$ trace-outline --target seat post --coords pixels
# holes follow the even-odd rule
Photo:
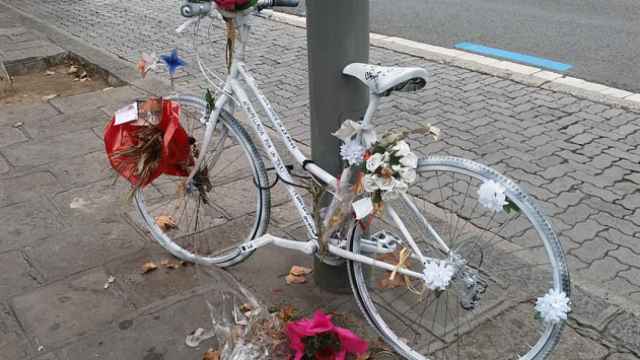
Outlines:
[[[363,125],[369,125],[373,117],[373,116],[377,109],[380,102],[380,96],[376,94],[372,91],[370,91],[369,96],[369,101],[368,106],[363,119]]]

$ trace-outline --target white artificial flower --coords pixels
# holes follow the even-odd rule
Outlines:
[[[413,169],[417,168],[417,164],[418,160],[417,156],[414,153],[410,152],[409,153],[403,156],[400,160],[400,164]]]
[[[411,152],[409,145],[404,141],[399,141],[390,149],[394,151],[395,151],[395,155],[399,157],[403,157]]]
[[[385,153],[383,155],[383,162],[385,163],[389,163],[391,158],[391,154],[387,151],[385,151]]]
[[[370,193],[374,192],[379,189],[376,182],[376,177],[378,177],[374,174],[368,174],[364,176],[364,178],[363,183],[365,191]]]
[[[379,189],[383,191],[392,191],[396,184],[396,180],[392,177],[385,178],[385,177],[380,176],[376,176],[375,179],[376,184]]]
[[[502,211],[504,206],[508,204],[506,200],[505,188],[501,185],[492,180],[488,180],[482,184],[478,190],[478,194],[479,198],[478,200],[483,207],[499,212]]]
[[[365,148],[356,141],[352,140],[340,146],[340,154],[343,160],[347,161],[351,165],[355,165],[361,163],[363,159]]]
[[[384,159],[383,154],[377,153],[376,153],[369,157],[369,158],[366,163],[366,167],[369,172],[374,172],[384,163]]]
[[[432,260],[427,260],[424,265],[424,269],[423,272],[425,279],[426,286],[431,290],[445,290],[448,286],[454,274],[454,269],[452,265],[444,261]]]
[[[569,307],[570,300],[564,292],[552,289],[545,295],[537,299],[535,308],[544,322],[557,324],[567,319],[567,315],[571,310],[570,305]]]
[[[343,122],[341,126],[333,135],[339,138],[345,143],[350,142],[355,135],[360,135],[360,139],[365,148],[370,148],[377,140],[377,136],[374,129],[370,125],[364,126],[360,123],[348,119]]]
[[[417,175],[415,170],[410,168],[404,167],[402,167],[398,172],[404,182],[408,184],[414,183],[416,179]]]

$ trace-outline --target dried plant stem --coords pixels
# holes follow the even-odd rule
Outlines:
[[[121,167],[132,167],[130,160],[133,160],[135,168],[131,169],[133,174],[137,177],[137,182],[132,185],[128,198],[131,199],[137,190],[147,183],[153,173],[159,165],[162,157],[163,131],[159,128],[155,126],[143,126],[138,129],[135,134],[137,139],[136,144],[130,147],[114,152],[112,158],[123,160]]]

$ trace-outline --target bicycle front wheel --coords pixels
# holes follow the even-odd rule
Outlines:
[[[549,224],[528,196],[514,183],[490,168],[472,161],[451,157],[429,157],[419,163],[417,180],[406,196],[384,203],[396,211],[424,256],[452,264],[456,270],[447,286],[431,290],[424,280],[397,275],[392,279],[389,271],[362,263],[350,262],[348,266],[352,287],[363,312],[382,337],[407,359],[417,360],[436,359],[545,359],[558,341],[563,323],[546,323],[536,318],[535,302],[552,288],[570,294],[570,283],[563,251]],[[398,266],[402,248],[406,256],[410,247],[393,221],[382,217],[373,220],[367,237],[354,231],[350,243],[350,250]],[[479,200],[478,188],[490,181],[501,186],[511,207],[508,211],[485,208]],[[414,253],[401,266],[427,276],[425,267]],[[378,246],[368,246],[383,237],[388,240],[385,252]],[[440,245],[424,221],[428,222],[450,250]]]
[[[175,256],[186,261],[207,265],[228,266],[234,265],[248,257],[250,253],[241,254],[239,246],[265,233],[268,225],[270,208],[270,193],[267,187],[268,180],[262,160],[254,144],[246,131],[233,116],[225,111],[221,113],[218,125],[206,150],[201,149],[201,143],[204,137],[204,127],[200,121],[206,114],[206,104],[199,97],[177,96],[169,99],[181,105],[180,122],[195,141],[193,147],[196,152],[206,151],[205,158],[191,183],[185,183],[185,178],[164,176],[135,194],[136,207],[152,237],[163,247]]]

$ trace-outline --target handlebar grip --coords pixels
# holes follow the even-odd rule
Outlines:
[[[273,5],[271,6],[278,7],[297,7],[299,4],[299,0],[273,0]]]
[[[211,2],[191,2],[187,1],[181,6],[180,11],[182,16],[190,18],[190,17],[203,16],[207,15],[211,10]]]

